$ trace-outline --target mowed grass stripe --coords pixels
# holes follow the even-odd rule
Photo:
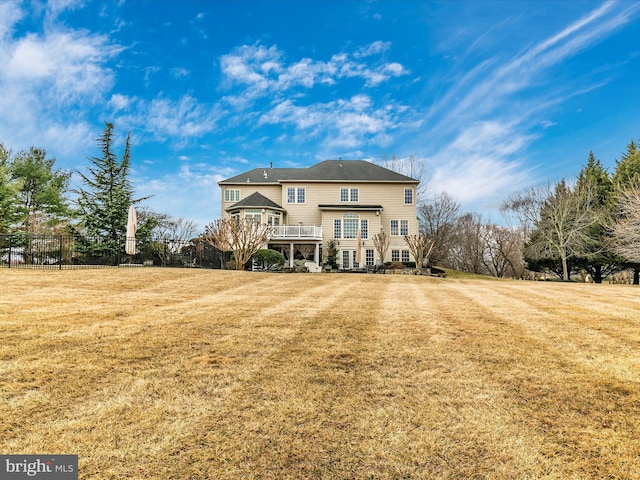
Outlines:
[[[539,447],[542,457],[555,459],[549,471],[559,476],[563,469],[571,471],[574,478],[604,478],[613,470],[621,478],[637,478],[640,474],[640,463],[627,461],[640,453],[640,402],[638,398],[638,376],[627,376],[628,368],[625,357],[609,359],[619,367],[603,368],[607,362],[592,362],[580,349],[587,349],[594,354],[590,344],[583,344],[578,347],[568,339],[576,332],[585,333],[569,322],[562,325],[564,314],[554,315],[547,310],[547,304],[541,306],[543,311],[531,317],[537,320],[512,322],[513,316],[503,313],[516,310],[509,302],[514,302],[513,296],[502,295],[485,284],[473,289],[457,287],[458,292],[468,306],[470,321],[465,329],[468,334],[468,343],[463,350],[467,356],[473,351],[476,363],[482,366],[478,371],[488,384],[493,384],[515,402],[512,411],[518,413],[522,428],[544,434],[544,441]],[[507,305],[505,310],[498,309],[492,298]]]

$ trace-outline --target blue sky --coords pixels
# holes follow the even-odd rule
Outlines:
[[[202,226],[220,216],[220,192],[216,182],[255,167],[305,167],[326,159],[366,159],[383,165],[384,156],[406,160],[411,155],[426,166],[431,194],[447,191],[468,209],[498,221],[496,209],[509,192],[543,182],[575,177],[592,150],[610,171],[630,140],[640,138],[640,3],[581,1],[403,1],[239,1],[137,0],[101,2],[0,0],[0,141],[16,152],[34,145],[46,149],[58,168],[86,171],[89,157],[99,155],[96,140],[107,121],[114,122],[119,156],[128,130],[132,134],[132,180],[138,196],[154,195],[147,203],[153,210],[192,220]]]

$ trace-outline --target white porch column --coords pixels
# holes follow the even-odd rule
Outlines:
[[[290,243],[290,268],[293,268],[294,266],[294,243]]]
[[[315,265],[320,265],[319,256],[319,245],[317,242],[315,245],[314,258],[314,262],[317,264]]]

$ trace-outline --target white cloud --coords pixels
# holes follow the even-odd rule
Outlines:
[[[358,48],[352,55],[343,52],[332,56],[328,61],[315,60],[310,58],[304,58],[290,64],[285,63],[286,55],[274,45],[268,48],[260,44],[239,46],[220,58],[220,66],[226,87],[240,86],[246,89],[226,98],[228,103],[240,108],[246,107],[251,101],[261,97],[299,87],[310,89],[318,85],[334,85],[342,78],[360,78],[365,80],[365,86],[375,86],[392,78],[408,74],[408,70],[398,62],[389,63],[381,61],[366,63],[361,59],[382,54],[390,48],[390,43],[378,41],[366,46]]]
[[[128,109],[130,105],[136,101],[135,97],[132,98],[128,96],[120,94],[113,94],[109,100],[109,104],[113,109],[115,111],[124,110]]]
[[[368,95],[358,94],[347,100],[341,99],[326,103],[319,103],[302,107],[289,100],[284,100],[260,117],[258,125],[271,124],[291,124],[297,131],[305,131],[305,136],[317,137],[322,136],[327,146],[337,147],[356,148],[365,144],[376,145],[387,145],[390,140],[389,132],[397,128],[396,111],[390,106],[377,109],[373,107],[373,101]]]
[[[103,101],[114,82],[114,75],[106,63],[121,51],[121,47],[111,43],[107,37],[82,30],[71,30],[55,22],[57,15],[63,10],[75,7],[77,2],[66,1],[47,4],[41,14],[48,19],[42,33],[27,32],[16,36],[15,24],[27,14],[22,3],[0,2],[0,113],[0,135],[5,141],[10,140],[15,148],[27,148],[36,140],[39,146],[66,154],[82,149],[95,136],[89,123],[78,112],[77,105],[91,106]]]

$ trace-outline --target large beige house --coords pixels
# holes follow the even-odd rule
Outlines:
[[[343,269],[371,266],[388,261],[414,262],[403,236],[418,233],[416,202],[416,188],[419,181],[366,161],[356,160],[327,160],[306,168],[257,168],[220,182],[222,203],[222,217],[250,218],[275,227],[275,234],[269,243],[269,248],[295,253],[299,245],[314,245],[314,263],[321,265],[321,248],[333,239],[338,250],[338,265]],[[390,246],[384,259],[378,258],[372,239],[378,232],[386,232],[390,239]],[[288,255],[292,266],[294,256]]]

